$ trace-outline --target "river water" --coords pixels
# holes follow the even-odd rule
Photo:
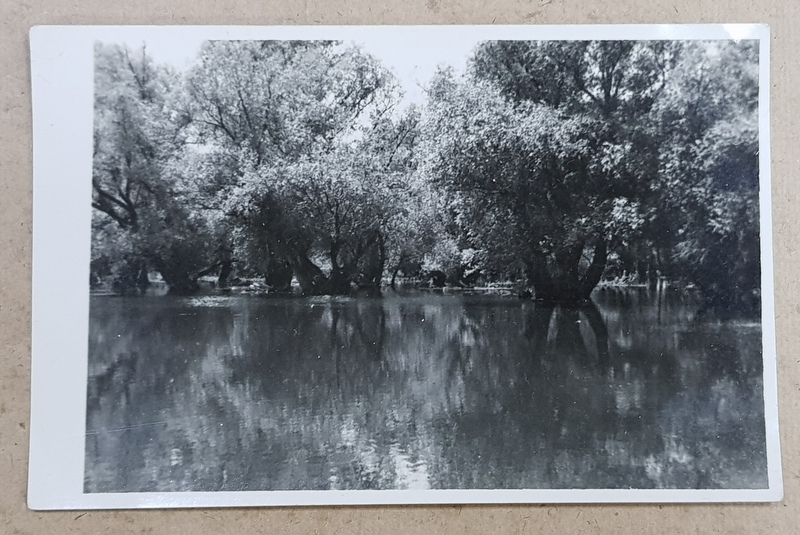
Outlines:
[[[698,318],[694,301],[678,294],[606,289],[594,293],[595,306],[578,309],[556,308],[501,295],[430,292],[386,293],[383,297],[330,298],[206,296],[200,297],[93,297],[91,303],[85,480],[86,492],[323,489],[570,488],[766,488],[767,480],[762,385],[761,324]]]

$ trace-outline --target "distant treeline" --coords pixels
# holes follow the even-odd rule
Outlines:
[[[150,273],[159,273],[173,293],[188,294],[199,290],[198,279],[214,275],[223,287],[234,277],[260,278],[275,291],[287,290],[294,280],[306,294],[345,294],[360,286],[375,288],[401,277],[419,277],[437,284],[468,285],[478,281],[523,280],[537,299],[562,302],[584,301],[604,277],[650,282],[665,278],[695,285],[710,304],[726,307],[758,307],[760,282],[758,120],[758,43],[754,41],[547,41],[486,41],[474,50],[464,77],[442,68],[429,84],[423,104],[403,106],[399,84],[377,60],[358,47],[323,41],[205,42],[192,66],[183,73],[154,63],[146,51],[98,43],[95,57],[92,282],[125,294],[144,291]]]

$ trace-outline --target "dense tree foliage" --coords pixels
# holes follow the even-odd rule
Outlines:
[[[465,197],[463,212],[478,243],[492,249],[492,259],[515,259],[524,270],[539,299],[577,301],[586,300],[604,272],[610,247],[634,239],[641,219],[642,199],[655,173],[657,154],[642,131],[648,123],[645,119],[665,81],[672,50],[661,44],[621,42],[490,42],[477,49],[470,78],[459,85],[441,78],[433,90],[432,132],[450,131],[448,142],[436,144],[432,173],[444,186]],[[514,241],[501,239],[509,232]]]
[[[760,285],[758,110],[758,51],[756,43],[743,42],[736,45],[716,43],[687,46],[665,94],[653,111],[651,122],[661,126],[658,138],[660,147],[659,169],[652,186],[659,204],[652,209],[647,237],[662,250],[670,273],[676,276],[680,274],[701,287],[710,304],[731,308],[737,306],[758,307]]]
[[[191,177],[185,175],[182,162],[187,150],[181,134],[183,123],[171,108],[171,89],[177,81],[176,75],[153,64],[145,50],[134,52],[119,47],[98,45],[96,52],[94,154],[93,165],[93,206],[101,215],[94,218],[93,262],[96,275],[112,275],[116,290],[124,294],[146,288],[148,270],[157,270],[174,291],[188,293],[198,289],[196,281],[207,263],[207,221],[188,200]]]
[[[357,287],[376,288],[402,275],[461,285],[481,277],[488,282],[524,280],[538,300],[584,302],[604,276],[639,273],[638,281],[666,278],[697,286],[712,305],[757,305],[760,276],[758,217],[758,48],[753,42],[586,41],[560,42],[491,41],[477,46],[464,77],[443,69],[431,81],[424,104],[403,107],[401,89],[390,73],[365,51],[333,41],[206,42],[191,69],[179,74],[153,64],[146,52],[99,44],[96,50],[93,269],[96,282],[112,281],[119,293],[143,290],[150,274],[159,273],[173,292],[193,293],[201,276],[214,274],[224,287],[233,273],[262,280],[274,290],[288,290],[294,281],[308,294],[345,294]]]
[[[408,168],[415,121],[410,117],[393,118],[390,113],[397,100],[393,79],[371,57],[357,50],[326,42],[212,42],[203,47],[199,63],[187,76],[188,112],[208,153],[231,163],[214,200],[235,228],[233,248],[235,256],[264,274],[269,285],[286,289],[294,275],[307,293],[347,293],[352,283],[379,286],[386,262],[386,230],[403,194],[393,192],[405,187],[402,177]],[[213,175],[219,171],[216,166],[206,167]]]
[[[487,251],[496,268],[524,272],[538,299],[561,301],[585,301],[601,278],[610,259],[636,271],[642,262],[654,283],[659,273],[699,285],[709,301],[730,306],[759,287],[757,116],[757,50],[750,44],[735,43],[595,42],[485,42],[475,53],[470,74],[461,82],[444,72],[432,83],[428,126],[430,178],[455,196],[468,243]]]

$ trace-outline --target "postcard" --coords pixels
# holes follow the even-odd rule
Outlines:
[[[31,33],[34,151],[32,381],[29,505],[33,510],[349,504],[777,501],[782,498],[777,402],[769,143],[769,29],[762,25],[633,25],[629,26],[35,27]]]

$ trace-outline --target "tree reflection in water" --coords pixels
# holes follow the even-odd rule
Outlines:
[[[696,321],[694,303],[677,297],[630,291],[605,291],[595,294],[595,303],[581,308],[554,307],[491,295],[398,294],[377,298],[93,298],[91,309],[85,484],[87,492],[207,490],[456,488],[754,488],[767,486],[761,371],[761,332],[758,323]]]

